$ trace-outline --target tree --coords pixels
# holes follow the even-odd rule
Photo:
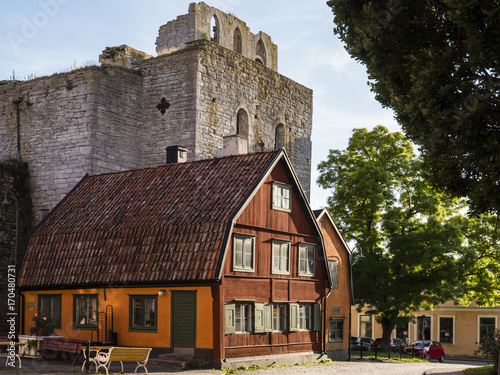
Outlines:
[[[361,250],[355,252],[353,262],[355,301],[359,308],[367,306],[383,328],[383,342],[387,345],[396,323],[403,317],[410,319],[412,311],[428,308],[448,300],[460,300],[466,304],[473,299],[484,306],[500,302],[500,284],[495,276],[500,270],[500,253],[496,228],[496,218],[491,216],[469,218],[459,214],[464,208],[464,202],[435,189],[425,180],[421,159],[413,150],[412,143],[399,132],[391,133],[384,127],[380,126],[369,132],[365,129],[354,129],[346,151],[330,150],[327,160],[318,165],[319,173],[318,184],[326,189],[332,189],[332,195],[328,198],[329,210],[346,240]]]
[[[385,107],[392,108],[404,132],[419,146],[427,169],[435,184],[457,196],[468,197],[471,211],[476,214],[487,212],[499,215],[500,209],[500,43],[500,0],[377,0],[329,0],[328,4],[334,12],[335,32],[344,43],[350,55],[366,66],[371,88],[379,102]]]

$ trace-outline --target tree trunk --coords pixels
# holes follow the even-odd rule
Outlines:
[[[382,341],[382,349],[385,351],[389,351],[391,347],[390,348],[390,344],[391,334],[395,327],[395,320],[384,318],[383,318],[381,322],[382,328],[383,328]]]

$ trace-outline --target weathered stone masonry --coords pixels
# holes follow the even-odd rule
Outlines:
[[[312,91],[277,73],[277,48],[266,33],[252,34],[244,22],[203,3],[189,5],[189,13],[161,27],[156,43],[159,56],[155,58],[126,46],[106,48],[100,57],[102,65],[27,81],[0,85],[0,161],[17,157],[16,112],[12,100],[23,97],[19,106],[21,118],[21,159],[29,165],[31,198],[33,203],[33,224],[37,219],[39,211],[53,208],[86,173],[93,174],[165,164],[165,147],[178,144],[188,149],[188,161],[224,155],[224,138],[238,133],[246,141],[248,153],[283,146],[287,150],[304,189],[309,193],[312,119]],[[159,109],[160,102],[165,105],[163,114]],[[214,33],[212,42],[206,39]],[[210,30],[215,23],[217,31]]]

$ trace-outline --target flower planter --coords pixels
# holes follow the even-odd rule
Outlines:
[[[33,358],[39,358],[40,354],[37,349],[41,348],[42,342],[45,338],[63,338],[63,336],[42,336],[22,335],[18,335],[19,343],[24,345],[19,346],[19,355],[26,357]]]

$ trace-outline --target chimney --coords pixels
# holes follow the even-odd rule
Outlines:
[[[170,146],[166,148],[166,164],[182,163],[187,161],[187,152],[188,152],[187,148],[186,148],[179,146]]]
[[[248,139],[245,137],[238,134],[223,137],[223,156],[237,155],[248,154]]]

